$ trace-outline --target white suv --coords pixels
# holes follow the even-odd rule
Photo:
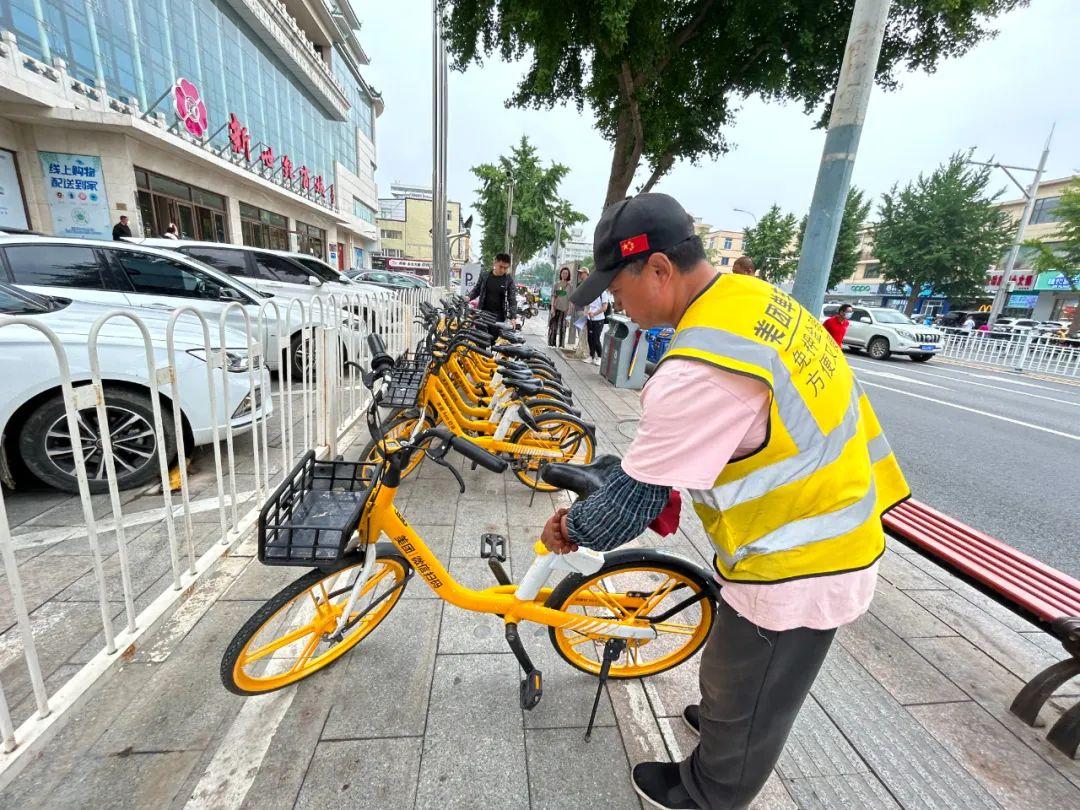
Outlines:
[[[942,347],[943,334],[937,329],[913,322],[909,317],[896,309],[885,307],[855,307],[843,341],[845,347],[863,349],[874,359],[885,360],[892,354],[907,355],[911,360],[923,362],[933,357]]]
[[[295,373],[302,365],[303,322],[297,311],[286,317],[291,299],[257,291],[236,278],[185,256],[151,247],[145,247],[125,241],[116,242],[24,235],[20,236],[0,236],[0,279],[37,293],[114,306],[168,310],[191,305],[216,325],[222,311],[233,302],[239,302],[248,313],[254,330],[261,305],[268,300],[276,303],[282,322],[276,321],[272,307],[266,309],[263,354],[271,370],[280,368],[277,333],[284,330]],[[244,331],[244,317],[233,307],[227,317],[230,326]],[[359,351],[363,336],[351,329],[350,346],[347,352]]]
[[[4,379],[0,405],[0,478],[13,485],[12,462],[18,458],[37,479],[65,491],[77,492],[71,437],[67,427],[59,370],[54,350],[43,334],[30,327],[10,324],[0,327],[0,379]],[[133,488],[155,480],[159,473],[144,341],[140,330],[127,318],[115,318],[106,323],[98,335],[98,355],[119,488]],[[176,390],[169,385],[160,387],[162,423],[170,466],[177,455],[171,398],[178,395],[185,445],[204,445],[213,442],[214,417],[207,390],[205,348],[201,325],[180,318],[174,328]],[[36,294],[0,283],[0,316],[22,316],[36,319],[57,333],[68,359],[72,384],[78,386],[91,380],[87,335],[96,320],[116,307]],[[222,439],[229,424],[236,433],[250,429],[254,412],[271,414],[270,379],[265,368],[259,369],[252,389],[244,335],[230,329],[226,333],[226,403],[219,402],[219,434]],[[92,407],[79,410],[81,438],[91,492],[108,490],[96,409]],[[151,335],[156,368],[169,365],[166,336],[169,313],[145,308],[136,313]],[[219,347],[219,332],[211,329],[211,351]]]

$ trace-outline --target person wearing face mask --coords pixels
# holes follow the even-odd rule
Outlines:
[[[853,313],[853,307],[849,304],[843,304],[836,314],[823,322],[824,327],[836,342],[839,346],[843,347],[843,340]]]

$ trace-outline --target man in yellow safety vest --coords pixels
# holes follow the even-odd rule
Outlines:
[[[668,808],[745,808],[766,782],[839,627],[865,613],[875,590],[877,562],[885,548],[881,514],[909,495],[908,487],[871,407],[838,346],[815,317],[784,292],[753,276],[721,274],[709,264],[691,218],[674,198],[648,192],[611,205],[604,211],[594,234],[594,272],[572,295],[575,303],[592,301],[606,288],[641,327],[676,326],[668,351],[642,393],[642,416],[634,442],[622,462],[598,491],[549,519],[542,538],[551,551],[562,552],[581,546],[607,551],[634,538],[661,512],[674,486],[687,492],[712,544],[722,600],[700,666],[701,703],[685,708],[684,719],[701,741],[683,763],[641,763],[633,769],[634,789],[653,805]]]

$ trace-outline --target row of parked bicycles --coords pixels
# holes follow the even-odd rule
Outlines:
[[[506,572],[507,540],[489,533],[476,538],[478,555],[487,560],[494,581],[490,588],[474,589],[459,584],[393,503],[402,481],[425,461],[448,468],[464,493],[463,477],[447,458],[452,449],[476,466],[498,474],[509,468],[523,484],[538,491],[568,490],[583,498],[600,486],[619,458],[595,455],[595,427],[583,421],[552,360],[524,344],[518,334],[453,298],[439,307],[421,305],[425,336],[413,352],[390,358],[377,335],[370,336],[371,368],[361,370],[363,381],[374,393],[367,415],[372,438],[357,462],[318,460],[313,450],[302,459],[262,508],[258,526],[259,561],[267,565],[292,565],[310,569],[271,598],[241,628],[224,653],[220,672],[225,688],[239,695],[257,695],[290,685],[333,663],[370,634],[389,615],[409,581],[416,575],[442,599],[465,610],[501,617],[507,643],[521,665],[520,706],[533,709],[542,697],[542,676],[525,650],[517,625],[528,620],[548,627],[550,644],[569,665],[600,678],[593,714],[606,678],[638,678],[666,671],[692,657],[707,639],[715,616],[716,582],[707,570],[675,554],[648,547],[621,548],[605,554],[582,548],[567,554],[552,554],[537,540],[531,565],[516,585]],[[402,627],[401,644],[426,636]],[[556,573],[563,576],[553,587],[547,583]]]

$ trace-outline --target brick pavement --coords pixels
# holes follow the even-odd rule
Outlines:
[[[542,628],[525,628],[524,643],[545,676],[545,698],[534,712],[521,712],[517,700],[518,672],[496,617],[467,614],[440,602],[416,580],[381,628],[336,666],[281,692],[248,701],[226,693],[217,677],[221,652],[248,614],[300,571],[261,567],[247,542],[203,584],[191,610],[182,609],[122,667],[0,797],[1,807],[321,807],[329,804],[365,808],[639,808],[627,780],[632,763],[651,758],[681,758],[693,744],[678,716],[686,702],[696,699],[697,660],[653,679],[608,685],[591,743],[582,739],[596,682],[557,659]],[[842,629],[770,782],[754,807],[967,807],[1044,808],[1080,805],[1080,767],[1044,742],[1045,728],[1028,729],[1005,708],[1025,678],[1063,654],[1058,643],[1035,627],[900,544],[890,542],[871,613]],[[479,587],[493,583],[477,552],[481,532],[500,531],[510,539],[510,571],[519,576],[530,561],[530,544],[562,495],[531,495],[514,478],[461,468],[469,489],[459,497],[448,472],[428,464],[402,489],[402,511],[462,582]],[[616,390],[600,379],[595,366],[560,360],[565,378],[598,428],[602,451],[623,451],[633,437],[638,412],[636,393]],[[703,562],[709,542],[689,513],[678,536],[638,540]],[[1063,712],[1055,700],[1043,713],[1049,723]],[[1062,693],[1080,693],[1075,682]]]

